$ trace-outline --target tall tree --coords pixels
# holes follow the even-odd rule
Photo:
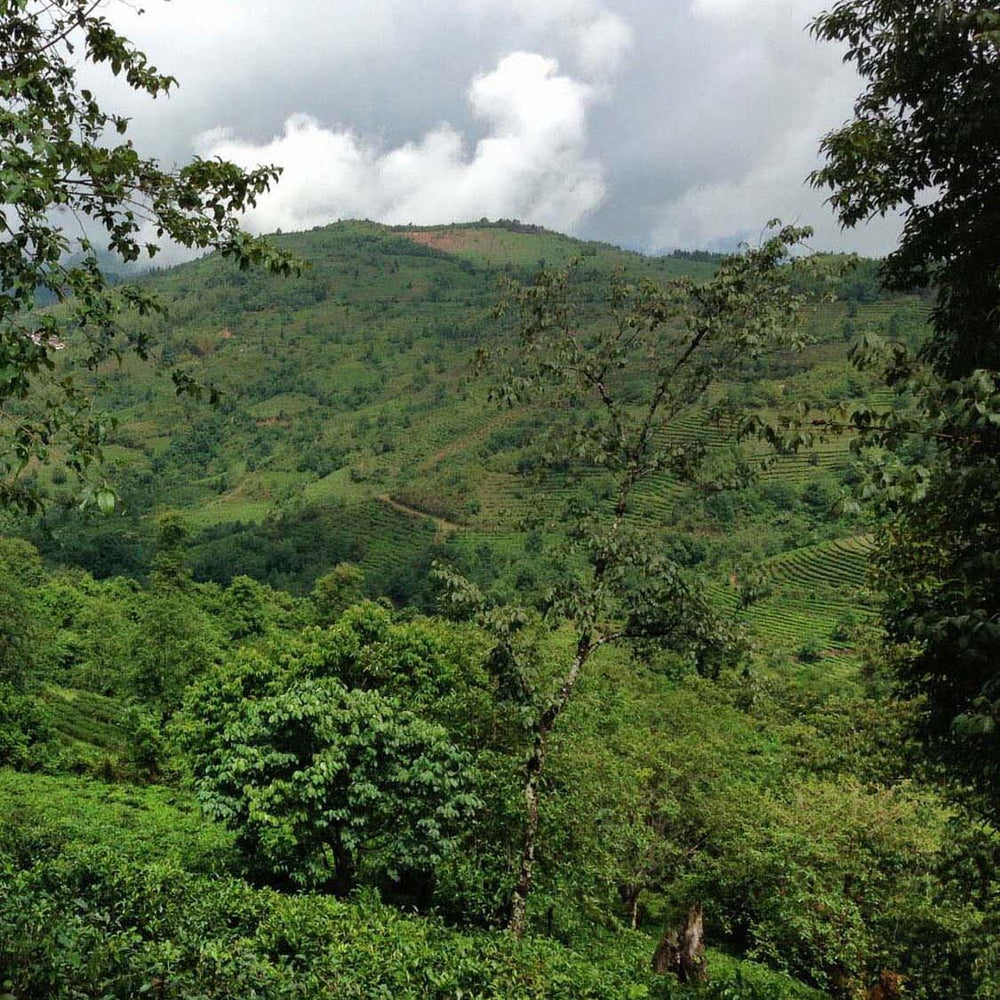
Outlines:
[[[725,628],[681,571],[630,517],[636,488],[658,472],[688,473],[697,459],[696,448],[667,433],[680,416],[704,403],[708,390],[724,372],[793,337],[799,303],[789,284],[788,250],[809,232],[788,226],[774,232],[759,247],[723,260],[714,278],[701,284],[680,278],[663,287],[649,280],[633,285],[619,277],[611,284],[608,314],[596,323],[576,296],[571,269],[541,272],[529,286],[513,285],[511,299],[520,316],[519,337],[496,394],[503,402],[542,401],[566,420],[554,419],[548,458],[562,467],[589,468],[605,478],[610,500],[568,510],[569,570],[548,598],[542,620],[528,610],[494,605],[478,589],[454,574],[442,571],[451,603],[470,608],[497,642],[489,660],[499,697],[520,707],[528,742],[523,781],[524,831],[510,908],[509,928],[517,937],[524,933],[538,842],[542,780],[551,735],[595,653],[612,644],[665,646],[688,651],[709,672],[718,668],[710,661],[726,648]],[[573,420],[583,399],[592,404],[592,419]],[[555,633],[550,641],[540,638],[546,627]]]
[[[920,456],[920,462],[880,473],[879,494],[891,513],[880,560],[886,599],[884,619],[890,642],[911,654],[895,658],[905,690],[926,698],[922,730],[928,746],[985,793],[980,802],[997,818],[1000,812],[1000,605],[1000,295],[1000,43],[1000,8],[986,0],[844,0],[816,19],[811,29],[819,38],[848,44],[845,57],[866,81],[851,121],[822,139],[827,164],[813,174],[813,183],[832,189],[831,203],[846,227],[899,210],[905,221],[898,247],[885,261],[881,277],[890,290],[931,284],[935,290],[931,337],[916,355],[870,338],[856,353],[861,361],[884,360],[886,377],[910,402],[886,412],[859,411],[854,421],[868,438]]]
[[[56,364],[56,352],[67,347],[80,371],[93,372],[105,361],[130,350],[145,358],[151,346],[147,334],[134,324],[134,316],[163,309],[146,288],[112,283],[101,268],[102,254],[109,253],[129,262],[154,255],[166,240],[187,248],[216,249],[243,267],[260,262],[282,273],[293,267],[290,258],[242,230],[237,217],[277,180],[279,168],[265,166],[247,173],[229,162],[196,160],[170,170],[138,152],[128,137],[129,119],[103,109],[94,93],[78,83],[81,62],[102,66],[132,89],[154,97],[168,93],[177,81],[159,70],[102,16],[103,0],[0,0],[0,429],[0,504],[32,508],[39,500],[22,475],[31,460],[47,460],[52,445],[61,441],[79,474],[98,455],[108,427],[70,367]],[[173,373],[179,391],[199,391],[188,375]],[[109,490],[98,490],[94,497],[103,508],[115,502]],[[63,308],[40,310],[36,307],[52,301],[65,303]]]

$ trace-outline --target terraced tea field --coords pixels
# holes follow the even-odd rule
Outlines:
[[[132,359],[108,374],[107,403],[119,419],[107,454],[116,463],[108,479],[149,502],[134,514],[133,531],[151,553],[156,517],[165,510],[179,511],[192,534],[199,576],[224,582],[242,571],[304,594],[333,559],[359,562],[373,590],[406,604],[406,586],[422,577],[443,546],[515,594],[515,582],[537,571],[533,547],[559,535],[570,502],[607,503],[607,478],[581,467],[533,476],[554,413],[525,401],[506,411],[489,402],[490,378],[475,379],[471,362],[479,347],[501,356],[517,319],[496,320],[497,280],[511,275],[527,280],[540,261],[559,266],[577,257],[582,325],[608,321],[603,304],[613,269],[623,265],[632,277],[707,277],[715,268],[710,258],[650,257],[516,224],[427,227],[416,230],[347,222],[277,239],[313,265],[302,277],[287,281],[240,273],[214,256],[159,273],[150,281],[170,304],[170,321],[150,321],[166,367],[175,364],[223,390],[223,405],[216,412],[176,397],[170,379]],[[736,453],[730,428],[710,423],[706,406],[680,412],[660,434],[660,443],[704,446],[707,483],[695,487],[664,471],[639,483],[629,513],[659,544],[688,546],[693,571],[722,577],[743,552],[769,553],[862,530],[832,511],[852,461],[846,438],[822,441],[808,452],[776,457],[761,471],[754,498],[711,495],[731,461],[764,459],[767,447],[748,442]],[[872,381],[846,363],[847,332],[872,326],[907,333],[925,322],[925,300],[898,297],[874,302],[818,301],[806,309],[807,348],[754,359],[713,391],[712,399],[774,415],[787,406],[879,401]],[[842,619],[865,613],[858,597],[863,561],[862,543],[845,541],[786,552],[768,562],[775,593],[749,614],[756,631],[793,650],[809,638],[839,657],[849,646]],[[638,401],[648,373],[637,372],[616,387]],[[715,591],[723,604],[733,599],[723,584]]]
[[[867,564],[873,543],[869,536],[862,535],[835,540],[787,552],[768,560],[763,567],[773,591],[745,613],[755,638],[768,649],[782,649],[795,655],[808,647],[823,660],[837,659],[853,663],[853,628],[871,619],[873,615],[870,596],[866,589]],[[723,607],[735,608],[735,592],[732,586],[718,585],[709,588],[713,599]]]
[[[50,683],[43,688],[41,695],[53,727],[58,733],[63,746],[70,750],[76,762],[96,772],[99,768],[113,769],[120,763],[119,759],[127,740],[121,725],[123,706],[119,701],[88,691],[61,687]]]

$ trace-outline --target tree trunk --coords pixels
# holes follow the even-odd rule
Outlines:
[[[658,974],[674,973],[682,983],[695,982],[704,982],[708,980],[707,964],[704,957],[705,948],[704,940],[703,908],[701,903],[696,903],[689,910],[685,920],[680,928],[667,930],[653,955],[653,971]]]
[[[898,1000],[903,995],[904,977],[899,974],[889,970],[881,970],[879,981],[868,991],[868,1000]]]
[[[508,929],[515,938],[523,937],[526,927],[526,910],[536,852],[538,824],[538,785],[545,758],[550,727],[546,726],[543,718],[536,730],[532,753],[527,762],[524,789],[526,812],[526,823],[518,874],[511,902],[511,910]]]
[[[618,891],[622,904],[625,918],[633,930],[637,929],[638,923],[638,906],[642,888],[639,884],[630,883],[618,885]]]
[[[560,714],[567,704],[584,665],[592,653],[603,641],[594,642],[589,631],[578,638],[576,656],[553,701],[537,719],[534,726],[534,742],[531,754],[526,762],[524,792],[526,811],[525,831],[517,879],[511,900],[511,910],[507,929],[516,938],[523,937],[527,925],[526,912],[537,845],[539,782],[545,761],[548,738]]]
[[[334,861],[334,870],[331,882],[331,890],[336,897],[342,899],[350,896],[355,887],[356,868],[354,859],[350,852],[343,847],[338,840],[332,846],[332,853]]]

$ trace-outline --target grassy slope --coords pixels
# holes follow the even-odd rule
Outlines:
[[[202,816],[191,796],[167,788],[110,786],[76,778],[21,774],[0,769],[0,903],[0,983],[17,997],[49,995],[54,982],[78,995],[153,995],[166,984],[171,995],[242,996],[441,998],[467,996],[532,1000],[554,997],[577,1000],[661,995],[647,968],[654,941],[640,933],[618,933],[612,950],[594,942],[589,954],[543,939],[513,942],[505,933],[455,930],[432,918],[410,916],[367,899],[346,903],[318,894],[284,894],[252,887],[232,876],[238,866],[228,833]],[[748,996],[818,999],[823,995],[762,966],[710,950],[709,959],[720,998],[745,989]],[[692,994],[676,986],[669,994],[680,999]]]
[[[324,553],[300,544],[273,581],[300,588],[325,567],[322,559],[354,558],[381,582],[424,558],[429,548],[448,539],[459,553],[491,551],[502,569],[524,561],[529,530],[556,519],[572,487],[556,476],[534,484],[517,473],[547,415],[539,410],[499,411],[487,404],[487,386],[469,376],[473,351],[505,336],[505,326],[491,317],[499,276],[524,276],[541,261],[556,265],[580,255],[585,293],[596,299],[611,269],[624,266],[632,275],[705,277],[712,265],[675,258],[651,258],[554,234],[472,225],[409,230],[366,223],[342,223],[277,239],[312,264],[301,278],[288,281],[239,272],[214,256],[164,272],[151,279],[170,305],[170,319],[153,327],[166,360],[222,387],[225,401],[219,410],[177,399],[167,378],[135,360],[107,372],[107,400],[120,419],[108,451],[121,491],[146,521],[159,509],[179,508],[192,529],[223,535],[239,522],[260,522],[278,510],[295,519],[307,510],[322,537],[343,539]],[[832,655],[842,656],[844,643],[830,637],[837,622],[856,601],[858,561],[825,544],[838,535],[864,533],[864,525],[839,524],[824,513],[784,515],[774,500],[719,518],[696,491],[661,476],[642,485],[634,512],[665,545],[680,535],[708,547],[705,568],[721,601],[728,601],[728,558],[740,551],[773,563],[781,585],[751,616],[769,642],[792,649],[809,635]],[[802,353],[752,365],[727,389],[752,405],[773,408],[792,401],[825,402],[863,398],[874,390],[846,364],[844,331],[871,323],[917,329],[925,306],[914,298],[858,306],[852,316],[843,302],[812,307],[806,321],[816,342]],[[843,440],[822,444],[814,454],[780,459],[764,476],[760,489],[796,497],[819,475],[836,485],[850,462]],[[820,591],[782,576],[783,550],[807,545],[797,562],[833,567]],[[670,433],[703,440],[718,454],[727,447],[724,437],[698,414],[687,414]],[[221,557],[204,536],[202,569]],[[284,544],[279,527],[265,546]],[[262,562],[250,572],[270,572]]]

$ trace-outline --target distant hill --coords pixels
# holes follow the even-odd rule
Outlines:
[[[452,558],[485,583],[526,593],[543,589],[549,563],[539,554],[557,534],[561,506],[575,490],[601,491],[600,482],[577,481],[571,470],[534,480],[537,440],[550,415],[538,409],[498,410],[487,402],[488,385],[472,377],[470,362],[477,348],[510,336],[510,322],[493,318],[499,277],[527,277],[539,267],[576,260],[581,298],[596,310],[613,271],[657,279],[709,277],[715,266],[715,255],[693,253],[652,258],[510,221],[412,228],[347,221],[273,239],[311,264],[299,279],[284,280],[240,270],[214,255],[145,278],[169,305],[169,318],[149,323],[162,359],[154,366],[131,359],[107,369],[104,403],[119,420],[107,453],[111,478],[125,501],[125,513],[81,526],[79,516],[52,511],[30,534],[49,559],[79,563],[100,574],[144,572],[150,559],[153,515],[169,508],[178,510],[192,533],[191,560],[198,576],[223,581],[244,572],[300,593],[335,562],[351,559],[365,568],[371,590],[401,601],[430,601],[427,568],[434,557]],[[817,545],[818,558],[829,561],[833,539],[864,534],[867,526],[838,517],[833,508],[842,485],[853,474],[846,441],[834,441],[809,454],[780,460],[754,489],[738,493],[705,491],[661,477],[643,484],[634,512],[676,557],[712,582],[723,601],[733,563],[740,556],[764,560]],[[923,328],[926,304],[917,297],[878,298],[864,265],[833,288],[838,299],[810,306],[806,321],[815,343],[804,351],[751,363],[724,392],[739,405],[773,409],[791,401],[831,403],[867,398],[876,388],[846,364],[846,340],[872,322],[916,338]],[[178,365],[223,391],[218,409],[179,398],[163,370]],[[690,413],[670,433],[704,440],[719,467],[735,457],[724,432]],[[845,643],[829,639],[834,622],[822,622],[819,650],[842,656]],[[37,469],[39,479],[59,492],[61,474],[52,466]],[[790,648],[802,639],[801,627],[789,639]]]

